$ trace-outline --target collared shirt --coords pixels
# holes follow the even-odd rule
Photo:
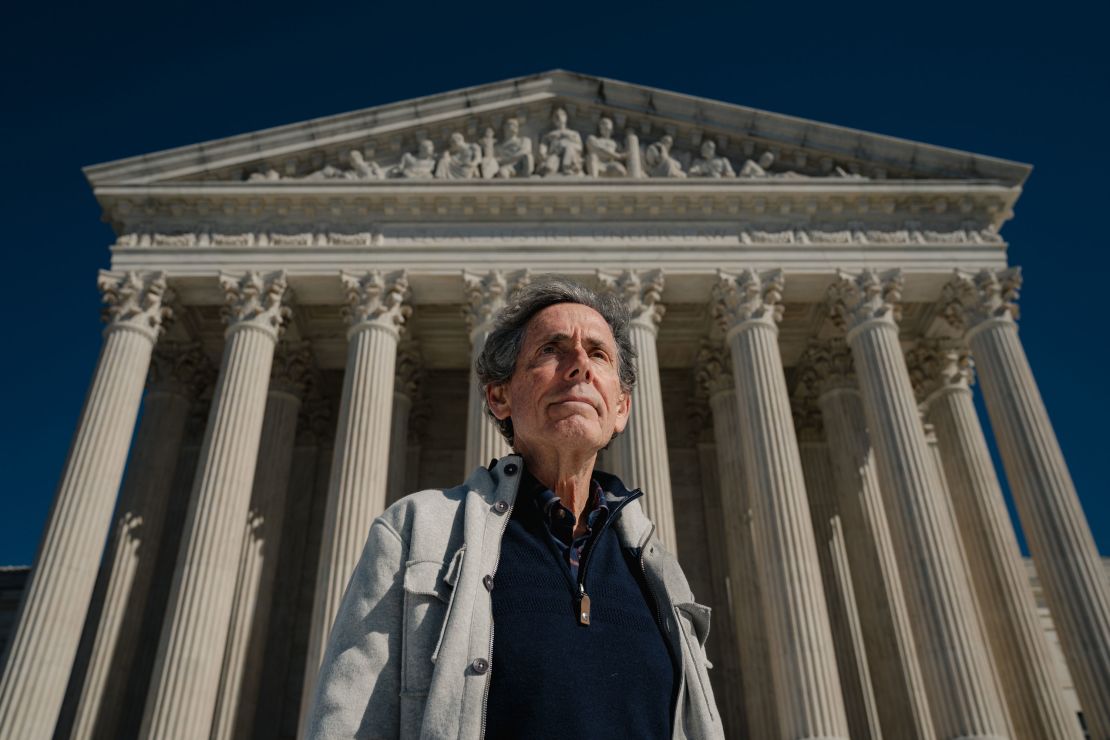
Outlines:
[[[593,478],[590,482],[590,495],[583,513],[587,522],[586,532],[578,537],[574,536],[577,520],[573,513],[565,507],[555,493],[542,484],[526,470],[522,482],[522,489],[528,492],[533,503],[539,511],[548,535],[569,567],[573,578],[577,579],[579,566],[583,552],[593,533],[603,526],[610,513],[609,502],[600,484]]]

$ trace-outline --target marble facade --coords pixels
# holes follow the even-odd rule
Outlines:
[[[1016,331],[1020,270],[1008,264],[1002,232],[1031,168],[1024,165],[560,70],[90,167],[85,172],[117,238],[100,284],[107,306],[103,349],[8,650],[0,687],[0,737],[295,737],[336,606],[373,518],[405,491],[450,485],[506,448],[483,411],[470,363],[489,332],[489,319],[518,286],[540,273],[563,273],[623,298],[634,315],[640,380],[630,427],[604,455],[603,463],[646,491],[645,507],[714,616],[710,671],[730,737],[1080,738],[1079,709],[1091,738],[1110,736],[1110,588]],[[1061,675],[1003,503],[1000,474],[1010,482],[1068,670]],[[971,399],[981,386],[1006,470],[994,471]]]

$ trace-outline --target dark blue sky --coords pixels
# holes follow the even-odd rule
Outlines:
[[[1110,168],[1105,134],[1110,103],[1110,75],[1103,22],[1078,5],[1038,4],[1035,13],[1015,3],[907,4],[777,3],[681,4],[582,4],[545,2],[510,5],[418,3],[381,10],[368,3],[342,5],[263,3],[40,4],[5,10],[0,87],[5,166],[0,184],[7,276],[3,298],[8,360],[0,365],[0,385],[6,392],[0,472],[0,564],[31,562],[97,355],[100,330],[95,270],[108,265],[111,236],[79,168],[85,165],[558,67],[1034,164],[1034,171],[1003,234],[1011,244],[1010,260],[1024,268],[1021,334],[1101,552],[1110,555],[1110,506],[1100,437],[1110,417],[1110,394],[1105,383],[1108,257],[1103,183]]]

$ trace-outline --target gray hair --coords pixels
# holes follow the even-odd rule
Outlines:
[[[545,308],[562,303],[575,303],[593,309],[605,319],[613,334],[618,349],[618,370],[621,389],[630,394],[636,382],[635,353],[630,336],[630,315],[622,300],[610,293],[598,293],[570,279],[555,275],[543,275],[534,279],[511,295],[507,304],[497,315],[494,325],[475,364],[476,375],[482,388],[507,383],[515,372],[517,360],[524,343],[526,327],[532,317]],[[498,421],[486,402],[486,410],[510,445],[515,441],[511,417]]]

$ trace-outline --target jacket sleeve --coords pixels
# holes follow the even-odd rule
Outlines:
[[[399,734],[399,710],[401,643],[404,597],[403,586],[404,544],[395,530],[380,518],[373,523],[359,562],[349,582],[334,623],[317,680],[315,695],[308,722],[308,737],[315,739],[352,738],[393,738]]]

